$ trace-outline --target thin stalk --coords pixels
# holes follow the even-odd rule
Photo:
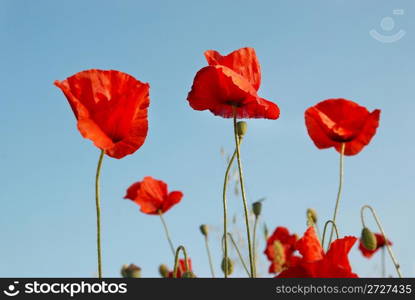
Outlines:
[[[250,276],[250,273],[246,264],[241,253],[239,248],[236,243],[232,235],[228,232],[227,234],[233,245],[237,253],[242,265],[248,276]],[[223,235],[222,241],[225,241],[224,237]]]
[[[339,167],[339,185],[338,190],[335,207],[334,211],[334,215],[332,220],[335,224],[336,222],[336,218],[338,213],[342,190],[344,173],[344,161],[345,143],[342,143],[341,146],[340,158]],[[334,230],[332,227],[329,243],[328,245],[330,245],[332,241]]]
[[[100,187],[99,183],[101,171],[102,164],[105,152],[104,150],[101,150],[97,166],[95,182],[95,197],[96,207],[97,235],[97,249],[98,271],[98,276],[100,280],[102,277],[102,261],[101,240],[101,217],[100,196]]]
[[[171,239],[167,225],[163,217],[163,213],[160,211],[159,210],[159,215],[164,229],[165,233],[167,239],[171,250],[173,255],[175,255],[175,252],[172,240]]]
[[[182,251],[184,256],[186,272],[190,271],[189,265],[188,262],[188,256],[185,248],[183,247],[185,246],[180,245],[175,252],[175,260],[173,274],[173,278],[177,278],[177,276],[179,257],[180,251]]]
[[[324,244],[326,232],[328,224],[331,224],[332,226],[332,232],[334,229],[336,233],[336,237],[339,238],[339,235],[338,230],[336,224],[332,220],[328,220],[325,224],[324,226],[322,238],[322,246],[324,249]],[[327,250],[328,250],[330,246],[330,242],[327,246]]]
[[[248,208],[247,203],[245,191],[244,180],[241,160],[240,149],[240,143],[237,131],[237,123],[236,110],[234,107],[234,116],[233,120],[234,126],[234,132],[236,149],[239,174],[241,191],[242,196],[246,227],[248,247],[249,252],[250,272],[252,278],[255,278],[255,273],[252,252],[252,245],[250,233],[249,218]]]
[[[253,254],[254,266],[254,270],[255,274],[257,273],[256,258],[256,238],[257,226],[259,222],[258,221],[259,217],[254,216],[256,217],[255,218],[253,232]]]
[[[366,227],[364,219],[364,211],[366,208],[370,210],[375,220],[375,221],[385,240],[385,245],[388,251],[390,257],[395,267],[397,273],[400,278],[402,278],[402,274],[400,270],[400,265],[397,260],[396,257],[393,252],[391,247],[388,242],[388,239],[378,216],[374,208],[368,205],[364,205],[361,209],[361,219],[363,227]]]
[[[385,259],[385,249],[384,246],[381,250],[381,273],[383,278],[386,277]]]
[[[230,170],[234,160],[236,156],[236,148],[230,160],[226,170],[225,175],[224,181],[222,198],[223,200],[223,206],[224,226],[224,236],[227,232],[227,202],[226,198],[227,190],[227,184]],[[224,244],[225,269],[227,270],[228,268],[227,264],[228,262],[228,245],[226,235],[225,237]],[[227,275],[225,271],[224,277],[227,278]]]
[[[209,264],[212,277],[215,278],[214,268],[213,265],[212,258],[209,246],[208,238],[209,237],[205,236],[205,244],[208,257]]]

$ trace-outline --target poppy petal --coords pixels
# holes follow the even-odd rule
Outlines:
[[[142,146],[145,140],[148,128],[147,111],[149,104],[149,84],[140,82],[128,74],[113,70],[108,71],[93,69],[80,72],[62,81],[55,81],[55,85],[63,91],[78,121],[78,128],[83,137],[91,139],[97,147],[105,151],[107,155],[116,158],[120,158],[133,153]]]
[[[208,64],[212,66],[217,65],[221,65],[225,66],[229,68],[249,81],[256,91],[259,89],[261,81],[261,74],[260,65],[258,60],[254,49],[249,47],[236,50],[226,56],[222,56],[218,51],[212,50],[208,50],[204,53],[207,60]]]
[[[322,259],[324,254],[323,249],[318,238],[316,233],[314,227],[310,226],[304,234],[304,235],[297,243],[296,247],[303,257],[304,261],[306,261],[310,262]]]
[[[232,118],[234,114],[234,109],[236,109],[236,114],[237,118],[263,118],[276,119],[279,115],[279,110],[276,104],[258,97],[251,84],[244,78],[227,67],[217,65],[203,68],[196,74],[192,88],[187,98],[191,107],[196,110],[210,110],[213,114],[228,118]]]

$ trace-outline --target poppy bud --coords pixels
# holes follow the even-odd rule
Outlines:
[[[361,234],[361,241],[363,245],[367,250],[371,250],[372,251],[376,249],[377,247],[377,241],[376,237],[371,231],[371,230],[366,227],[364,227]]]
[[[262,208],[262,204],[261,201],[257,201],[252,204],[252,209],[255,216],[258,217],[261,213]]]
[[[121,274],[123,278],[140,278],[141,276],[141,268],[137,266],[134,264],[129,264],[131,265],[124,264],[121,269]]]
[[[182,276],[182,278],[196,278],[196,276],[193,272],[189,271],[186,271]]]
[[[240,121],[238,122],[237,123],[237,133],[240,138],[242,137],[246,134],[247,130],[247,123],[244,121]]]
[[[203,235],[206,236],[208,235],[208,226],[204,224],[200,225],[200,230]]]
[[[221,264],[221,268],[224,274],[228,275],[228,276],[232,274],[234,269],[234,265],[232,260],[228,257],[227,259],[224,257]],[[227,271],[226,269],[227,266]],[[226,263],[227,261],[227,265]]]
[[[307,225],[310,226],[317,223],[318,220],[316,211],[314,209],[310,208],[308,208],[306,213],[307,217]]]
[[[161,277],[166,278],[169,276],[169,272],[170,272],[168,268],[165,264],[161,264],[159,267],[159,275],[160,273]]]
[[[268,240],[269,235],[269,231],[267,225],[264,223],[263,229],[265,240]]]

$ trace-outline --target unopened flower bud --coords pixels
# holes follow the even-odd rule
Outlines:
[[[261,201],[257,201],[252,204],[252,209],[255,216],[258,217],[261,213],[262,207],[262,203]]]
[[[134,264],[129,264],[131,265],[124,264],[121,269],[121,274],[123,278],[140,278],[141,276],[141,268],[137,266]]]
[[[244,121],[240,121],[238,122],[237,123],[237,133],[240,138],[242,137],[246,134],[247,130],[247,123]]]
[[[263,229],[265,240],[268,240],[269,235],[269,231],[267,225],[264,223]]]
[[[201,226],[200,224],[200,229],[201,233],[205,236],[208,236],[208,226],[204,224],[202,224]]]
[[[189,271],[185,272],[182,276],[182,278],[196,278],[196,276],[192,271]]]
[[[377,245],[377,241],[376,237],[372,232],[371,230],[366,227],[364,227],[361,234],[361,241],[363,245],[367,250],[371,250],[372,251],[376,249]]]
[[[166,278],[169,276],[169,272],[170,272],[168,267],[164,264],[161,264],[159,267],[159,275],[160,273],[161,277]]]
[[[317,223],[318,219],[317,214],[315,210],[311,208],[309,208],[306,213],[307,217],[307,225],[310,226]]]
[[[221,264],[221,268],[224,274],[228,275],[228,276],[232,274],[234,269],[234,265],[232,260],[228,257],[226,258],[224,257]]]

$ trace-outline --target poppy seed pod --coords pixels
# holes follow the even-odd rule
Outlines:
[[[165,264],[161,264],[159,267],[159,275],[160,273],[161,277],[166,278],[169,276],[169,272],[170,272],[168,268]]]
[[[262,205],[261,201],[257,201],[252,204],[252,209],[255,216],[258,217],[261,213],[262,209]]]
[[[311,208],[309,208],[306,213],[307,217],[307,223],[309,226],[317,223],[318,219],[317,214],[315,210]]]
[[[193,272],[189,271],[185,272],[182,276],[182,278],[196,278],[195,274]]]
[[[201,226],[200,224],[200,229],[201,233],[205,236],[208,236],[208,226],[204,224],[202,224]]]
[[[228,275],[228,276],[232,274],[234,269],[234,265],[232,260],[228,257],[226,258],[224,257],[221,264],[221,268],[224,274]]]
[[[376,237],[371,231],[371,230],[366,227],[364,227],[361,234],[361,241],[364,247],[369,250],[375,250],[377,247],[377,241]]]
[[[237,123],[237,133],[240,138],[241,138],[246,134],[247,130],[247,123],[244,121],[240,121],[238,122]]]
[[[141,276],[141,268],[135,265],[136,264],[132,264],[128,265],[126,264],[122,266],[121,270],[121,274],[123,278],[140,278]]]

